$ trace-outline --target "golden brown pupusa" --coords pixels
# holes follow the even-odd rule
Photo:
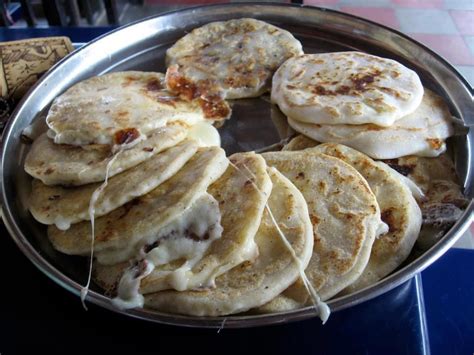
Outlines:
[[[214,22],[195,29],[175,43],[166,53],[166,61],[168,66],[167,79],[168,88],[173,92],[181,94],[188,98],[200,96],[210,97],[212,101],[216,96],[225,99],[234,99],[259,96],[264,92],[269,90],[271,78],[276,69],[288,58],[303,53],[301,44],[289,32],[262,21],[248,18],[219,22]]]
[[[274,75],[271,95],[272,99],[288,117],[302,122],[316,124],[357,124],[372,123],[381,126],[389,126],[399,119],[413,112],[420,104],[423,93],[423,87],[417,74],[395,61],[359,52],[333,52],[335,53],[307,54],[291,58],[284,63]]]
[[[53,139],[55,143],[75,145],[104,144],[108,145],[123,144],[125,138],[128,144],[135,140],[141,139],[154,129],[164,126],[170,122],[178,120],[190,124],[206,120],[206,115],[200,102],[184,100],[166,90],[164,83],[164,75],[160,73],[132,71],[110,73],[87,79],[76,84],[54,100],[46,118],[49,129],[48,136]],[[224,117],[212,116],[209,121],[217,121],[228,117],[229,111]]]

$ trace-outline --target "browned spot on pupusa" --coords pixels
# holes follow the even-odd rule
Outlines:
[[[186,229],[184,236],[185,234],[185,238],[187,238],[197,242],[200,241],[204,240],[208,240],[210,236],[209,233],[210,232],[207,232],[201,237],[194,233],[187,230]]]
[[[204,113],[205,118],[210,119],[222,119],[227,118],[230,114],[230,109],[229,105],[225,101],[221,99],[217,97],[206,97],[206,99],[199,98],[198,101]]]
[[[290,80],[294,80],[299,78],[306,72],[302,69],[300,70],[293,75]]]
[[[375,76],[379,75],[380,73],[379,71],[378,73],[370,74],[355,75],[351,77],[351,81],[352,81],[356,90],[361,91],[365,89],[367,85],[373,83],[375,80]]]
[[[327,186],[325,182],[323,181],[319,181],[317,185],[319,190],[321,193],[325,193],[327,189]]]
[[[140,135],[139,131],[135,128],[126,128],[115,132],[114,137],[114,143],[118,145],[131,143],[133,141],[139,137]]]
[[[383,211],[382,210],[381,217],[382,221],[386,223],[389,227],[389,232],[392,233],[396,231],[397,231],[396,220],[394,214],[394,208],[389,208]]]
[[[432,149],[439,150],[443,145],[443,141],[439,139],[433,138],[428,138],[426,140]]]
[[[116,113],[118,114],[117,115],[119,119],[122,119],[128,116],[129,114],[129,112],[127,111],[120,111]]]
[[[133,207],[138,205],[139,203],[140,205],[140,199],[138,198],[136,198],[123,205],[123,213],[116,219],[121,219],[127,215]]]
[[[154,78],[148,81],[146,85],[146,89],[149,91],[159,91],[163,90],[163,87],[161,83],[158,79]]]
[[[178,94],[182,97],[188,100],[192,100],[198,96],[197,89],[196,85],[189,80],[185,77],[179,72],[179,65],[172,65],[167,69],[166,78],[167,85],[170,90]]]
[[[387,87],[379,87],[380,90],[388,94],[400,99],[408,99],[409,97],[407,94],[403,95],[402,95],[400,91]]]
[[[156,101],[160,102],[160,103],[168,105],[174,107],[176,107],[176,102],[180,101],[179,98],[166,97],[162,96],[158,96],[157,98],[156,96]]]
[[[169,67],[167,71],[166,77],[168,88],[173,92],[179,95],[184,99],[190,101],[196,99],[203,111],[205,118],[216,120],[227,118],[230,114],[230,106],[223,100],[219,94],[219,88],[216,87],[216,84],[209,80],[202,80],[197,83],[199,84],[194,83],[179,72],[179,66],[175,65]]]
[[[316,85],[312,90],[313,93],[321,96],[328,95],[334,95],[334,92],[330,90],[328,90],[324,87],[320,85]]]
[[[324,87],[322,84],[326,84],[324,82],[313,87],[312,92],[320,96],[325,96],[348,95],[355,95],[358,93],[356,92],[364,91],[362,87],[358,86],[352,87],[346,85],[342,85],[333,90]],[[330,84],[334,85],[338,83],[337,82],[333,82]]]
[[[314,214],[310,214],[310,216],[309,214],[310,220],[313,225],[314,226],[318,225],[320,223],[320,219],[315,215]]]
[[[351,88],[349,86],[345,85],[342,85],[336,89],[335,92],[338,94],[344,95],[348,95],[351,91]]]
[[[364,90],[368,83],[369,84],[374,82],[374,77],[371,75],[366,75],[362,76],[351,78],[351,80],[354,84],[354,86],[356,89],[357,90]]]
[[[267,30],[267,34],[268,33],[272,35],[276,33],[277,31],[278,33],[278,29],[274,28],[270,28]]]
[[[384,129],[385,128],[374,124],[366,124],[363,126],[367,129],[365,130],[372,131],[379,131]]]
[[[127,76],[126,76],[122,85],[124,87],[130,86],[133,82],[137,81],[139,79],[135,76],[131,75]]]

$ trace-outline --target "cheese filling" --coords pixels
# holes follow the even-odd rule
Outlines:
[[[220,136],[217,130],[213,125],[208,122],[199,122],[190,127],[187,137],[195,140],[201,147],[214,146],[220,146],[221,144]]]
[[[117,297],[112,300],[115,306],[124,309],[139,307],[143,307],[144,299],[139,289],[141,279],[153,272],[156,267],[178,260],[185,259],[184,263],[176,270],[156,271],[156,276],[166,276],[172,288],[181,291],[188,289],[189,280],[192,268],[202,259],[213,241],[222,236],[221,216],[218,203],[213,196],[205,192],[187,209],[177,218],[161,229],[158,234],[146,240],[146,244],[138,250],[136,258],[137,262],[125,271],[118,285]]]

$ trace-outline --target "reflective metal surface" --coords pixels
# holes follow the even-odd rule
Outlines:
[[[474,118],[473,90],[451,65],[422,45],[397,32],[356,17],[329,10],[289,5],[245,4],[227,4],[187,9],[144,20],[116,30],[84,46],[59,63],[33,87],[16,110],[3,136],[1,163],[1,194],[4,222],[18,246],[37,267],[61,286],[78,295],[82,285],[86,282],[87,270],[85,258],[67,256],[55,251],[47,240],[45,227],[35,222],[26,210],[25,200],[29,193],[30,179],[23,170],[23,161],[28,148],[20,139],[22,130],[45,111],[54,98],[73,84],[88,77],[106,72],[130,69],[164,71],[164,52],[172,44],[191,29],[213,21],[244,17],[260,18],[290,31],[302,42],[306,53],[346,50],[359,50],[395,59],[417,71],[425,86],[437,92],[446,98],[454,115],[472,126]],[[259,149],[277,142],[287,134],[285,123],[272,115],[267,97],[256,99],[233,101],[233,117],[220,130],[224,147],[229,154],[236,151]],[[474,205],[472,201],[462,217],[438,243],[418,258],[378,283],[357,293],[332,300],[329,304],[333,312],[352,306],[384,293],[409,279],[432,263],[445,252],[470,225]],[[103,307],[134,317],[163,323],[200,327],[220,327],[224,318],[214,317],[205,318],[165,314],[147,310],[120,311],[113,308],[109,299],[101,294],[100,288],[94,288],[88,295],[88,300]],[[472,151],[474,135],[471,129],[468,135],[451,138],[449,144],[467,195],[472,198],[474,193],[472,186],[473,172]],[[311,308],[291,312],[268,315],[238,315],[225,318],[225,327],[246,327],[299,320],[316,316]]]

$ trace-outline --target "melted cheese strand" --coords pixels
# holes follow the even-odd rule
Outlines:
[[[91,223],[91,245],[89,269],[87,282],[85,286],[81,290],[80,296],[82,304],[85,310],[87,310],[87,307],[85,303],[85,299],[89,290],[92,272],[93,264],[94,249],[95,233],[95,225],[94,221],[95,215],[95,205],[101,194],[108,184],[109,171],[113,163],[123,150],[124,149],[120,149],[113,157],[108,163],[106,167],[106,173],[104,182],[94,191],[91,197],[89,205],[89,215]]]
[[[226,318],[225,316],[220,326],[217,331],[217,334],[221,334],[220,333],[224,328],[225,324],[227,320],[227,316]]]
[[[299,259],[291,245],[277,223],[267,203],[265,203],[265,207],[268,212],[273,224],[274,224],[282,241],[290,252],[298,267],[299,272],[302,279],[305,287],[311,297],[314,308],[317,312],[324,325],[328,319],[330,315],[330,309],[326,303],[322,301],[317,292],[312,285],[308,279],[305,273],[300,259]],[[245,176],[248,180],[249,177],[238,167],[229,160],[230,165]],[[243,166],[248,172],[252,178],[256,178],[249,168],[243,163]],[[249,179],[254,187],[260,194],[264,195],[257,186],[252,179]]]
[[[296,261],[300,275],[304,283],[305,287],[310,295],[315,309],[318,310],[318,314],[321,319],[323,324],[325,324],[330,314],[330,310],[328,306],[325,302],[322,302],[319,296],[316,291],[312,285],[309,281],[304,271],[304,268],[294,250],[281,230],[272,213],[270,209],[266,203],[266,208],[270,216],[272,221],[276,227],[281,239],[287,248],[290,252],[294,260]]]

